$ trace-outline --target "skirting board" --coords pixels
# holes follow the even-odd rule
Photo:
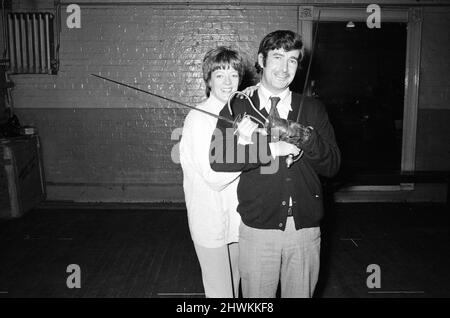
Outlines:
[[[52,201],[87,202],[104,202],[109,203],[113,202],[130,203],[177,202],[184,202],[184,192],[181,184],[170,184],[166,185],[162,184],[134,185],[130,184],[118,185],[112,185],[60,184],[54,183],[52,184],[47,184],[47,200]],[[446,202],[447,184],[406,184],[395,186],[361,186],[341,189],[334,193],[334,201],[339,202]]]
[[[348,202],[437,202],[446,202],[447,194],[447,184],[403,184],[405,185],[383,186],[363,186],[344,188],[334,193],[334,201],[343,203]]]

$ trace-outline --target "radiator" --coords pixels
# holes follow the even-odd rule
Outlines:
[[[10,72],[15,73],[52,74],[53,44],[53,25],[54,15],[50,13],[8,13],[8,20],[9,55],[10,63]]]

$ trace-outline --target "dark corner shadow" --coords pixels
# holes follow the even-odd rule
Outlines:
[[[330,273],[331,261],[330,263],[331,256],[331,252],[333,248],[333,242],[332,238],[335,237],[332,232],[336,230],[336,219],[337,221],[336,205],[334,201],[334,194],[333,179],[329,178],[322,178],[324,206],[324,216],[321,223],[321,242],[320,265],[319,277],[313,297],[316,298],[322,298],[327,284]]]

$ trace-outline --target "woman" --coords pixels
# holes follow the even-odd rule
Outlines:
[[[206,298],[226,298],[237,297],[239,284],[238,257],[238,230],[240,222],[240,217],[236,210],[237,204],[237,186],[240,173],[222,173],[214,172],[210,167],[209,156],[211,138],[217,123],[217,119],[198,111],[191,110],[185,120],[180,147],[180,160],[183,171],[183,184],[188,215],[189,228],[199,262],[201,267],[202,277]],[[218,47],[211,50],[205,55],[202,67],[207,99],[196,107],[218,115],[226,103],[230,94],[238,89],[244,73],[244,65],[241,57],[237,52],[225,47]]]

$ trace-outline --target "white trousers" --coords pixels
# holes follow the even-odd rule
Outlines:
[[[239,283],[240,278],[239,273],[238,264],[239,250],[238,243],[234,243],[228,244],[230,254],[228,251],[227,245],[217,248],[208,248],[200,246],[194,243],[195,250],[201,267],[202,277],[206,298],[233,298],[233,286],[236,299],[238,297]],[[230,271],[230,264],[231,262],[232,271]]]

